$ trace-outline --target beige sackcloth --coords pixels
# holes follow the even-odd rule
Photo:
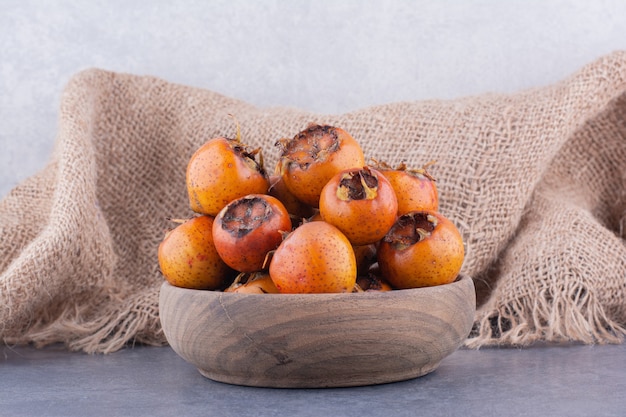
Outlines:
[[[211,137],[235,135],[234,114],[241,127],[243,142],[263,149],[266,166],[273,167],[277,158],[276,139],[293,136],[311,123],[329,124],[344,128],[359,141],[367,157],[417,167],[436,159],[436,164],[429,169],[438,182],[441,212],[454,221],[463,234],[467,252],[462,272],[474,278],[479,301],[474,326],[465,346],[474,348],[491,345],[524,346],[537,342],[620,343],[626,331],[626,52],[615,52],[587,65],[559,83],[513,94],[488,94],[452,100],[401,102],[370,107],[343,114],[317,114],[292,108],[261,108],[209,91],[171,83],[153,77],[123,74],[94,69],[77,73],[64,89],[59,110],[59,126],[53,153],[45,169],[16,186],[0,203],[0,336],[5,344],[33,343],[37,346],[60,342],[73,350],[109,353],[133,343],[166,344],[159,320],[158,293],[163,279],[158,268],[157,247],[170,223],[166,218],[191,216],[185,186],[185,169],[192,152]]]

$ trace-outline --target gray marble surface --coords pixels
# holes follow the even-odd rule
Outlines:
[[[72,74],[91,66],[127,73],[154,75],[170,81],[212,90],[262,106],[291,106],[321,113],[344,112],[367,106],[402,100],[447,99],[490,92],[512,92],[553,83],[593,60],[616,49],[626,49],[626,2],[619,0],[470,0],[431,1],[423,0],[317,0],[211,0],[168,1],[114,0],[99,2],[84,0],[0,0],[0,196],[46,164],[55,140],[60,93]]]
[[[181,359],[168,347],[159,348],[139,347],[119,351],[105,356],[71,353],[57,347],[42,349],[0,347],[0,415],[13,417],[28,416],[81,416],[152,416],[207,416],[232,417],[257,416],[324,417],[329,416],[354,417],[377,416],[385,417],[440,416],[489,417],[545,416],[550,417],[621,417],[625,415],[626,403],[623,393],[626,389],[626,345],[603,346],[541,346],[524,349],[459,350],[443,360],[439,368],[432,373],[416,379],[383,385],[335,389],[277,389],[245,387],[220,383],[205,378],[192,366]]]

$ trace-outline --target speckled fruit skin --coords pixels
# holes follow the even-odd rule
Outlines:
[[[438,190],[435,181],[430,177],[415,171],[401,170],[388,170],[380,170],[387,179],[396,193],[398,204],[398,217],[412,211],[424,210],[429,211],[437,211],[439,206]]]
[[[362,167],[365,163],[364,154],[359,144],[354,138],[341,128],[329,126],[312,125],[305,130],[299,133],[292,139],[283,143],[283,149],[278,162],[276,170],[283,178],[285,185],[293,195],[301,201],[315,208],[319,207],[319,198],[322,189],[333,176],[342,170],[354,167]],[[322,151],[312,156],[311,151],[318,146],[309,146],[314,142],[329,143],[335,135],[338,143],[337,148],[331,151]],[[303,146],[290,147],[287,143],[299,141]],[[302,137],[319,138],[319,140],[303,140]],[[289,148],[292,152],[285,152]]]
[[[345,170],[333,176],[323,189],[320,196],[320,212],[322,219],[338,228],[343,232],[353,245],[365,245],[377,242],[384,237],[395,221],[398,208],[396,194],[388,180],[379,171],[369,168],[369,172],[377,179],[378,183],[373,198],[356,200],[350,199],[342,199],[338,197],[338,189],[340,185],[341,178],[348,173],[357,173],[363,168]]]
[[[272,279],[280,293],[337,293],[352,292],[356,281],[356,261],[353,249],[348,239],[335,227],[323,221],[302,224],[286,237],[275,252],[270,263],[269,272]]]
[[[269,178],[265,171],[256,169],[253,162],[241,156],[235,149],[245,147],[236,139],[216,138],[210,140],[200,147],[191,157],[186,170],[186,184],[191,208],[194,212],[215,216],[226,204],[235,199],[250,194],[266,194],[269,188]]]
[[[441,285],[453,282],[457,277],[461,269],[464,258],[464,247],[461,234],[454,224],[440,213],[430,211],[428,212],[412,212],[400,217],[384,239],[380,242],[377,253],[378,262],[381,274],[394,288],[402,289]],[[388,239],[404,216],[411,216],[415,213],[425,213],[436,218],[437,224],[429,236],[410,246],[396,244]]]
[[[240,272],[253,272],[262,270],[267,253],[275,249],[282,242],[283,232],[290,232],[292,226],[290,217],[284,205],[276,198],[268,195],[258,194],[251,194],[232,201],[221,210],[216,217],[212,229],[214,244],[218,253],[227,265]],[[259,213],[249,212],[246,233],[241,235],[235,234],[223,226],[228,225],[226,215],[230,208],[246,201],[265,201],[267,217],[261,221]],[[255,220],[250,218],[256,216]]]
[[[190,219],[179,225],[167,234],[161,242],[158,248],[158,260],[161,271],[167,281],[174,286],[193,289],[204,289],[213,290],[222,287],[234,274],[233,270],[227,266],[219,256],[213,243],[212,230],[214,219],[209,216],[202,215]]]

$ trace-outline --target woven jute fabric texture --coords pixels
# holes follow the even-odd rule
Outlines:
[[[6,344],[33,343],[38,346],[62,341],[69,349],[109,353],[132,343],[165,344],[158,313],[158,293],[163,280],[158,268],[157,247],[169,225],[167,218],[191,216],[185,186],[185,167],[193,152],[210,137],[235,135],[235,114],[245,143],[262,148],[266,165],[272,167],[278,158],[277,139],[293,136],[312,122],[343,127],[359,141],[367,158],[419,167],[432,160],[438,161],[428,170],[436,178],[440,194],[440,211],[454,222],[463,234],[467,252],[462,272],[474,278],[479,298],[475,324],[465,346],[526,345],[536,342],[620,343],[626,331],[626,53],[618,51],[591,63],[558,83],[512,94],[488,94],[457,99],[391,103],[336,115],[317,114],[292,108],[261,108],[210,91],[170,83],[156,78],[91,69],[76,74],[64,89],[59,110],[59,125],[54,150],[45,168],[13,189],[0,203],[0,336]]]

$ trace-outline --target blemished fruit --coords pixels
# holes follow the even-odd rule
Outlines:
[[[461,234],[452,222],[439,212],[439,195],[435,179],[426,171],[433,161],[418,169],[410,168],[403,162],[395,167],[371,158],[371,165],[366,165],[363,150],[355,139],[345,130],[331,125],[311,124],[292,138],[279,139],[274,145],[278,148],[278,157],[272,177],[264,169],[261,148],[254,149],[242,143],[240,129],[237,123],[235,139],[219,136],[206,142],[193,153],[186,167],[186,184],[189,206],[197,214],[167,233],[158,248],[159,266],[166,280],[173,285],[188,288],[252,294],[283,293],[347,293],[412,288],[448,284],[458,277],[466,255]]]
[[[439,200],[438,191],[435,180],[427,171],[427,166],[417,169],[410,169],[403,163],[394,169],[384,164],[378,169],[387,179],[396,193],[398,204],[398,217],[412,211],[437,211],[439,207]]]
[[[315,208],[318,207],[321,190],[334,175],[342,170],[357,167],[362,167],[365,163],[363,152],[357,141],[343,129],[331,126],[314,124],[299,133],[292,139],[282,139],[276,142],[276,146],[280,147],[281,153],[277,164],[276,171],[282,177],[286,187],[299,200]]]
[[[356,282],[356,259],[351,243],[339,229],[323,221],[317,221],[302,224],[286,237],[273,254],[269,268],[270,276],[280,293],[334,293],[351,292]]]
[[[388,180],[377,170],[367,167],[362,167],[342,171],[331,178],[322,190],[320,197],[319,208],[322,219],[340,229],[354,245],[367,245],[378,241],[383,238],[395,221],[398,208],[396,194]]]
[[[263,269],[267,254],[280,244],[284,233],[290,232],[292,226],[290,216],[282,203],[274,197],[262,194],[251,194],[232,201],[228,204],[217,214],[212,229],[214,244],[218,253],[227,265],[240,272],[254,272]]]
[[[441,285],[453,282],[457,277],[461,269],[464,259],[464,247],[461,234],[454,224],[440,213],[432,211],[419,211],[408,213],[400,217],[379,244],[377,254],[377,258],[382,276],[395,288],[401,289]]]
[[[172,285],[185,288],[214,290],[223,287],[234,275],[233,270],[226,265],[217,252],[213,243],[212,231],[213,217],[201,215],[187,220],[177,226],[172,230],[168,232],[158,247],[158,258],[160,269],[166,280]]]
[[[236,139],[221,137],[212,139],[197,149],[190,159],[186,172],[186,183],[190,207],[195,212],[214,216],[232,200],[250,194],[266,194],[270,185],[269,178],[261,162],[256,162],[256,156],[261,150],[250,150],[242,141],[238,128]]]

